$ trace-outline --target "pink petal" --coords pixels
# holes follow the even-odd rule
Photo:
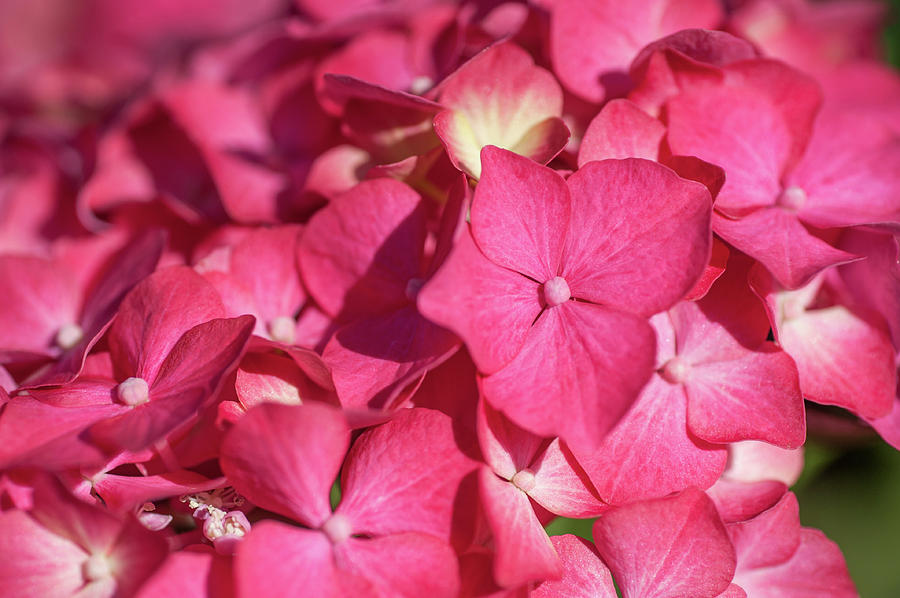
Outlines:
[[[224,598],[234,596],[234,585],[231,558],[218,555],[213,550],[204,550],[200,547],[171,553],[154,575],[141,586],[136,598],[204,598],[208,595],[220,596]]]
[[[802,528],[799,547],[790,560],[778,566],[759,569],[740,574],[739,584],[752,596],[760,596],[808,598],[826,596],[838,598],[851,598],[859,596],[847,570],[846,564],[838,546],[817,529]]]
[[[708,190],[700,184],[682,179],[669,169],[656,163],[639,159],[626,159],[588,163],[567,180],[572,196],[572,215],[561,275],[568,281],[573,296],[645,316],[664,310],[683,297],[696,283],[709,260],[711,241],[709,226],[710,198]]]
[[[816,121],[816,127],[804,158],[792,174],[789,183],[803,190],[806,200],[797,213],[804,222],[819,228],[827,228],[877,223],[900,223],[900,142],[893,131],[879,119],[856,114],[844,114],[834,110],[823,112]]]
[[[295,259],[295,247],[299,242],[300,226],[282,226],[275,228],[259,229],[252,232],[239,242],[231,252],[230,271],[252,294],[263,320],[263,325],[268,326],[275,318],[284,316],[293,318],[305,300],[305,294],[301,286]]]
[[[654,375],[642,391],[636,402],[615,428],[603,439],[600,449],[583,463],[602,498],[609,503],[618,505],[640,500],[663,497],[691,486],[707,489],[718,479],[725,467],[728,456],[727,451],[696,438],[687,429],[687,400],[683,386],[666,382],[658,375]]]
[[[0,258],[0,293],[4,298],[4,309],[0,311],[0,358],[5,362],[21,358],[32,359],[38,356],[59,354],[61,348],[57,346],[56,336],[64,325],[77,325],[81,301],[81,293],[76,280],[54,262],[35,257],[5,255]]]
[[[21,511],[11,510],[0,513],[0,525],[4,531],[0,536],[0,580],[5,592],[12,596],[35,596],[74,595],[85,583],[82,574],[82,563],[87,560],[88,554],[76,544],[52,532]]]
[[[528,468],[534,472],[535,486],[527,493],[533,500],[551,513],[565,517],[576,518],[587,518],[596,516],[606,510],[607,506],[599,497],[587,475],[566,446],[561,443],[558,439],[554,439]]]
[[[494,537],[496,555],[494,563],[494,575],[498,584],[504,587],[514,587],[530,581],[541,581],[548,578],[559,578],[562,572],[561,564],[549,537],[535,514],[527,495],[511,483],[499,478],[487,468],[482,468],[479,474],[482,506]]]
[[[514,151],[542,164],[548,162],[562,150],[568,140],[568,131],[559,118],[562,114],[563,100],[562,90],[551,73],[535,65],[529,54],[511,42],[501,42],[487,48],[461,67],[441,84],[440,103],[449,109],[435,117],[435,128],[455,166],[477,179],[483,175],[480,154],[483,146],[492,145]]]
[[[728,587],[735,570],[735,553],[721,520],[711,500],[699,490],[689,489],[679,494],[668,498],[636,503],[610,510],[594,524],[593,534],[600,555],[609,567],[625,598],[685,595],[714,598]]]
[[[772,344],[765,344],[754,351],[744,350],[742,356],[730,360],[692,365],[689,377],[685,382],[688,400],[687,416],[689,429],[699,437],[709,442],[724,443],[746,440],[760,440],[785,448],[798,448],[805,440],[805,414],[796,367],[790,357]]]
[[[135,285],[153,272],[162,253],[165,243],[165,235],[158,231],[151,231],[128,243],[125,248],[112,257],[93,286],[85,301],[80,320],[81,327],[85,336],[82,342],[68,352],[49,370],[29,379],[29,385],[65,384],[75,378],[82,368],[86,354],[109,324],[124,297]]]
[[[350,538],[335,547],[336,557],[343,567],[372,584],[372,596],[411,598],[423,596],[439,598],[453,598],[458,595],[460,580],[456,555],[450,546],[431,536],[419,533],[401,533],[369,539]]]
[[[376,179],[362,182],[318,212],[308,224],[300,244],[299,262],[305,283],[318,304],[331,315],[350,318],[382,312],[408,302],[406,291],[408,282],[423,275],[421,259],[425,233],[425,211],[419,195],[402,183],[389,179]]]
[[[481,399],[477,409],[477,433],[481,450],[485,461],[497,475],[509,480],[519,471],[530,466],[545,440],[522,429]]]
[[[385,29],[375,29],[355,36],[348,44],[319,63],[315,74],[317,95],[324,108],[332,114],[341,114],[342,106],[330,100],[324,93],[324,74],[349,75],[391,89],[408,90],[417,74],[413,69],[409,56],[409,37],[404,32]],[[371,56],[378,56],[379,60],[373,61]]]
[[[475,469],[475,463],[461,451],[456,442],[452,419],[439,412],[425,409],[407,409],[400,412],[390,421],[366,432],[353,444],[341,477],[342,500],[336,512],[345,515],[351,522],[355,532],[379,535],[416,531],[449,540],[453,529],[455,504],[462,480]]]
[[[183,334],[196,325],[224,315],[224,310],[221,300],[213,287],[192,269],[185,267],[171,267],[158,271],[137,285],[124,299],[109,334],[110,351],[120,379],[135,376],[142,378],[152,385],[163,362]]]
[[[262,403],[273,402],[288,405],[298,405],[304,402],[305,389],[309,384],[306,378],[295,362],[286,356],[253,352],[244,356],[237,371],[235,386],[235,391],[242,405],[248,410]]]
[[[366,406],[390,409],[393,401],[409,383],[451,355],[459,346],[459,341],[453,333],[424,319],[411,304],[394,312],[358,320],[338,330],[323,352],[323,358],[331,369],[335,387],[343,405]]]
[[[717,3],[706,0],[695,0],[688,4],[661,0],[632,3],[625,6],[605,0],[586,4],[577,0],[556,0],[552,6],[550,36],[551,56],[555,71],[567,89],[586,100],[597,103],[626,91],[629,83],[626,74],[629,65],[643,46],[667,34],[690,27],[715,28],[721,18],[721,8]]]
[[[157,397],[162,398],[174,393],[196,388],[202,389],[207,396],[214,394],[222,377],[228,374],[238,363],[252,332],[255,322],[254,317],[245,315],[236,318],[222,319],[213,319],[198,325],[185,332],[178,340],[160,367],[155,381],[150,385],[151,401]]]
[[[101,557],[110,570],[109,576],[94,582],[112,586],[124,595],[132,595],[143,581],[148,578],[165,559],[167,548],[164,538],[147,530],[134,519],[119,520],[107,511],[85,503],[69,494],[55,478],[41,476],[34,480],[34,503],[30,514],[32,518],[53,533],[77,545],[84,551],[85,557],[79,565],[90,556]]]
[[[528,276],[542,284],[559,273],[567,225],[570,218],[570,202],[564,179],[550,169],[542,167],[528,159],[492,146],[482,149],[483,174],[475,193],[471,210],[472,236],[486,258],[498,265]]]
[[[733,220],[714,214],[713,219],[714,231],[733,246],[761,262],[784,288],[794,289],[804,285],[817,273],[829,267],[853,261],[857,256],[836,249],[808,232],[795,215],[779,207],[758,210],[738,220]]]
[[[544,311],[531,330],[521,351],[509,365],[484,379],[483,390],[488,402],[526,430],[544,436],[559,436],[568,443],[576,455],[596,449],[605,433],[620,419],[631,405],[653,368],[654,338],[652,331],[644,319],[596,305],[570,301]]]
[[[481,372],[491,373],[501,368],[514,358],[525,342],[532,323],[541,311],[538,285],[525,277],[498,266],[484,257],[468,234],[463,234],[445,264],[423,287],[417,298],[418,308],[425,317],[455,332],[462,338]]]
[[[787,487],[782,481],[769,480],[750,483],[730,481],[723,477],[713,487],[709,489],[708,494],[715,504],[724,522],[730,523],[748,520],[777,504],[787,491]]]
[[[149,401],[114,417],[93,425],[90,431],[91,440],[107,450],[143,450],[195,417],[203,402],[216,393],[222,380],[236,367],[243,353],[255,322],[251,315],[236,318],[212,320],[196,326],[188,331],[180,338],[159,368],[156,380],[149,388]]]
[[[255,596],[296,596],[300,598],[344,598],[349,590],[370,590],[365,582],[338,568],[334,558],[332,544],[323,533],[295,527],[276,521],[263,521],[254,525],[252,531],[240,544],[235,557],[235,574],[238,598],[248,598]]]
[[[839,273],[856,300],[863,305],[880,313],[888,324],[895,347],[900,346],[900,264],[898,264],[898,241],[893,235],[883,234],[857,229],[847,229],[841,237],[840,248],[849,252],[866,257],[866,259],[842,266]]]
[[[51,471],[83,466],[98,465],[106,460],[106,455],[82,438],[82,432],[95,423],[129,410],[127,406],[113,404],[110,385],[104,385],[105,394],[99,396],[106,399],[106,403],[69,408],[52,406],[27,396],[19,396],[11,399],[0,416],[0,469],[32,466]]]
[[[724,475],[729,480],[745,482],[755,482],[765,480],[778,480],[789,486],[795,484],[803,471],[804,463],[803,448],[786,450],[763,442],[745,441],[730,444],[728,448],[729,452],[729,459],[728,468]]]
[[[227,435],[221,449],[220,463],[224,473],[234,487],[256,505],[292,518],[312,527],[319,527],[331,514],[329,493],[349,445],[349,430],[340,413],[333,408],[314,403],[301,406],[288,406],[272,404],[261,405],[248,412]]]
[[[718,278],[725,272],[726,266],[730,252],[727,245],[718,238],[714,236],[710,260],[701,277],[685,298],[686,301],[694,301],[703,298]]]
[[[732,215],[742,215],[755,208],[773,205],[781,190],[780,179],[789,156],[792,140],[783,116],[764,93],[749,87],[721,87],[710,89],[691,89],[669,100],[666,106],[668,118],[668,144],[674,154],[691,155],[722,167],[726,174],[725,184],[716,200],[716,208]]]
[[[795,318],[787,319],[779,330],[779,339],[784,348],[795,360],[800,373],[800,384],[805,397],[819,403],[842,406],[865,418],[876,418],[889,414],[896,395],[897,381],[893,347],[886,331],[840,305],[824,309],[808,311]],[[853,351],[846,351],[847,347],[853,347]]]
[[[777,565],[789,560],[800,545],[801,537],[799,514],[799,506],[795,495],[788,491],[776,505],[750,520],[732,523],[727,526],[728,532],[737,553],[738,565],[735,582],[739,584],[743,572]]]
[[[615,598],[617,594],[610,572],[600,559],[589,542],[576,536],[567,534],[559,536],[551,536],[551,541],[562,563],[562,577],[557,581],[552,580],[541,583],[529,594],[535,598],[553,598],[563,596],[570,598]]]
[[[661,141],[667,128],[657,119],[649,115],[632,102],[624,99],[614,99],[606,104],[591,122],[585,132],[578,154],[578,166],[582,168],[587,162],[606,159],[642,158],[650,160],[657,160]]]
[[[223,485],[225,481],[222,477],[211,479],[188,470],[177,470],[156,475],[133,476],[102,474],[94,479],[93,488],[109,509],[118,512],[123,512],[140,507],[144,502],[153,501],[214,489]]]

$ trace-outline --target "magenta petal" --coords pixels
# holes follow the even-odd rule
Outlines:
[[[420,198],[409,186],[391,179],[375,179],[361,183],[334,200],[311,219],[301,240],[298,259],[304,280],[311,294],[322,309],[331,315],[349,318],[380,312],[401,305],[407,301],[406,291],[409,280],[423,276],[421,257],[425,234],[425,210]]]
[[[86,331],[97,331],[109,322],[128,291],[154,271],[165,247],[166,235],[159,231],[150,231],[130,242],[113,258],[92,290],[85,304],[82,316],[83,325]]]
[[[589,162],[567,180],[572,199],[572,215],[561,274],[568,282],[573,296],[645,316],[664,310],[683,297],[697,282],[709,260],[712,241],[710,226],[711,199],[708,190],[701,184],[681,178],[668,168],[657,163],[640,159]]]
[[[450,538],[454,514],[454,505],[463,478],[475,469],[475,463],[462,453],[456,442],[452,419],[440,412],[418,408],[403,410],[390,421],[363,434],[352,447],[341,477],[342,500],[337,510],[351,521],[354,532],[380,535],[412,531],[427,533],[446,540]]]
[[[818,530],[804,528],[800,529],[800,545],[792,557],[786,562],[777,566],[762,568],[740,574],[738,582],[751,596],[788,596],[799,598],[817,598],[823,596],[838,598],[854,598],[859,595],[851,579],[843,556],[838,546]]]
[[[215,489],[225,483],[224,477],[209,479],[199,474],[185,470],[178,470],[156,475],[138,476],[103,474],[96,476],[93,482],[93,488],[110,510],[122,512],[140,507],[145,502]]]
[[[542,436],[559,436],[568,443],[576,455],[596,449],[605,433],[625,414],[653,369],[655,338],[646,320],[600,306],[578,302],[567,302],[545,310],[529,333],[525,346],[512,362],[500,371],[484,378],[483,388],[486,399],[520,426]]]
[[[842,306],[834,306],[826,309],[808,311],[797,317],[787,319],[779,330],[779,339],[784,348],[795,360],[800,373],[800,385],[805,397],[816,402],[843,407],[865,418],[877,418],[887,415],[891,410],[897,390],[897,378],[893,346],[886,331],[862,318]]]
[[[224,316],[224,308],[218,294],[210,284],[190,268],[178,266],[159,270],[136,286],[124,299],[109,334],[110,351],[119,379],[135,376],[142,378],[152,385],[163,362],[183,334],[196,325],[211,319]]]
[[[212,550],[204,550],[199,546],[195,548],[171,553],[163,564],[151,578],[141,586],[136,598],[204,598],[209,595],[219,598],[231,598],[235,595],[231,558],[219,555]]]
[[[0,255],[0,296],[4,297],[4,309],[0,310],[0,358],[5,362],[19,357],[32,358],[39,356],[59,354],[60,349],[55,341],[61,327],[69,324],[77,324],[81,300],[77,280],[55,262],[35,257]]]
[[[533,598],[558,598],[564,596],[568,598],[616,598],[617,594],[610,572],[597,555],[592,545],[582,538],[567,534],[559,536],[551,536],[551,541],[562,563],[562,577],[558,580],[545,581],[537,586],[530,594]]]
[[[697,439],[687,429],[687,400],[683,386],[666,382],[658,375],[654,375],[642,391],[637,401],[619,423],[604,439],[596,455],[585,460],[584,465],[602,498],[610,503],[619,505],[634,501],[660,497],[692,486],[707,488],[714,484],[724,469],[728,458],[727,450]]]
[[[68,351],[50,369],[28,380],[29,385],[65,384],[75,378],[82,369],[85,355],[96,342],[115,314],[126,293],[138,283],[153,272],[165,246],[165,235],[158,231],[151,231],[131,242],[111,260],[85,301],[80,320],[81,327],[85,335],[83,341]]]
[[[113,588],[122,595],[133,595],[142,582],[152,574],[165,558],[167,550],[164,538],[147,530],[133,518],[120,520],[104,509],[89,505],[74,497],[54,478],[41,476],[34,481],[33,507],[29,515],[48,531],[81,549],[83,555],[78,564],[80,578],[84,570],[84,563],[90,557],[95,557],[101,561],[99,565],[109,567],[109,573],[93,583]],[[17,560],[23,555],[23,544],[29,538],[2,533],[3,538],[10,538],[18,545],[14,554],[6,554],[0,540],[0,562],[22,568],[21,574],[27,574],[37,563]],[[61,567],[66,567],[67,563],[56,561],[56,557],[44,555]],[[61,554],[73,555],[72,550],[62,549]],[[49,596],[59,595],[50,591]]]
[[[498,475],[509,480],[519,471],[530,466],[544,441],[544,439],[522,429],[481,399],[477,408],[477,434],[482,454],[486,463]]]
[[[194,419],[203,403],[209,396],[200,389],[190,389],[165,397],[159,398],[99,422],[90,427],[88,434],[91,442],[109,453],[115,453],[123,450],[138,451],[151,448],[153,444]]]
[[[96,424],[90,430],[91,440],[108,450],[125,449],[135,451],[149,448],[152,444],[191,420],[205,401],[216,392],[223,377],[236,367],[256,322],[252,316],[242,316],[237,318],[213,320],[197,325],[182,335],[158,370],[158,375],[149,390],[149,402],[140,405],[118,416]]]
[[[417,298],[418,309],[426,318],[457,333],[466,344],[479,370],[484,373],[492,373],[510,362],[521,349],[535,319],[541,311],[538,285],[525,277],[496,265],[483,256],[468,233],[463,233],[444,265],[423,287]]]
[[[798,448],[805,440],[805,414],[796,367],[789,355],[768,342],[755,351],[745,350],[739,358],[693,365],[685,383],[688,399],[687,417],[689,429],[700,438],[715,443],[726,443],[744,440],[760,440],[785,448]]]
[[[323,352],[323,359],[331,368],[335,387],[342,404],[350,406],[369,406],[373,408],[391,408],[393,399],[412,381],[448,357],[459,347],[459,341],[453,333],[425,319],[411,305],[390,313],[358,320],[338,330]]]
[[[82,432],[95,423],[127,411],[129,407],[112,403],[111,388],[107,385],[100,390],[105,392],[106,404],[87,405],[79,407],[56,407],[26,396],[13,397],[0,415],[0,470],[9,468],[30,466],[52,471],[101,463],[106,460],[105,455],[83,438]]]
[[[301,286],[294,250],[299,240],[301,227],[293,225],[255,230],[246,236],[231,250],[230,271],[253,296],[264,326],[269,326],[274,318],[287,317],[293,318],[305,299],[305,294]]]
[[[453,598],[458,595],[460,580],[456,555],[449,545],[429,535],[418,533],[402,533],[368,539],[351,538],[335,547],[336,555],[343,569],[348,570],[369,582],[372,587],[372,596],[406,598],[417,598],[423,596],[438,598]]]
[[[316,403],[300,406],[263,404],[248,412],[227,435],[222,445],[220,461],[224,473],[234,487],[256,505],[292,518],[312,527],[319,527],[331,514],[329,493],[349,445],[349,430],[340,412],[330,407]]]
[[[579,168],[590,161],[609,159],[642,158],[655,161],[659,156],[660,144],[667,128],[658,120],[649,115],[632,102],[624,99],[614,99],[606,104],[589,125],[584,134],[578,155]]]
[[[698,598],[714,598],[728,587],[735,570],[735,553],[722,522],[712,501],[700,490],[689,489],[679,494],[668,498],[636,503],[610,510],[594,524],[593,533],[599,553],[612,572],[625,598],[635,598],[649,596],[676,596],[687,595]]]
[[[799,216],[806,223],[821,228],[828,228],[866,224],[893,223],[896,227],[900,221],[900,142],[887,125],[880,120],[858,113],[847,114],[831,110],[820,113],[808,150],[788,181],[803,190],[806,200],[799,209]]]
[[[895,347],[900,347],[900,263],[898,263],[898,241],[895,235],[877,233],[861,229],[846,229],[841,237],[840,248],[867,258],[844,266],[838,271],[856,302],[877,312],[887,321]]]
[[[774,480],[767,480],[751,483],[729,481],[727,478],[722,478],[713,487],[709,489],[708,494],[715,503],[718,511],[724,522],[729,523],[745,521],[754,517],[778,503],[787,491],[787,487],[783,482]]]
[[[573,518],[587,518],[597,516],[607,508],[598,496],[587,475],[569,450],[558,439],[554,439],[529,467],[534,473],[535,486],[527,493],[533,500],[553,514]]]
[[[747,521],[731,523],[727,526],[728,532],[736,551],[738,560],[738,569],[735,581],[740,584],[741,572],[749,570],[777,565],[788,560],[798,548],[801,540],[799,513],[799,507],[796,496],[788,491],[775,506]]]
[[[669,33],[690,27],[714,28],[721,18],[721,9],[718,3],[707,0],[692,0],[686,3],[667,0],[643,1],[624,5],[608,0],[599,0],[586,3],[579,0],[555,0],[552,5],[550,39],[552,60],[555,71],[566,88],[586,100],[597,103],[627,91],[630,83],[626,75],[629,65],[643,46]]]
[[[734,246],[762,263],[783,286],[789,289],[795,289],[803,285],[819,272],[828,267],[853,261],[857,256],[836,249],[808,232],[794,214],[778,207],[759,209],[738,220],[733,220],[714,214],[713,227],[716,233]]]
[[[189,389],[201,389],[208,396],[214,393],[221,378],[237,365],[255,324],[255,318],[246,315],[235,318],[223,319],[214,319],[195,326],[183,334],[159,368],[156,380],[150,386],[150,396],[151,400]]]
[[[252,531],[240,544],[235,557],[235,573],[238,598],[250,598],[256,596],[295,596],[299,598],[345,598],[353,581],[357,587],[365,587],[359,579],[354,581],[348,573],[338,569],[334,559],[332,544],[322,532],[306,530],[275,521],[263,521],[254,525]]]
[[[479,478],[482,505],[493,535],[496,552],[494,564],[494,575],[497,583],[505,587],[514,587],[530,581],[541,581],[548,578],[557,578],[562,574],[561,563],[546,532],[535,514],[528,495],[508,481],[502,480],[487,468],[481,468]]]
[[[542,283],[558,274],[570,212],[569,195],[563,178],[551,169],[535,164],[532,160],[492,146],[486,146],[481,152],[483,173],[475,192],[471,211],[472,235],[485,256],[495,264],[526,275]]]
[[[0,537],[0,581],[4,592],[11,596],[73,596],[84,584],[82,573],[82,563],[87,560],[88,554],[76,544],[52,532],[21,511],[11,510],[0,513],[0,526],[4,530]]]
[[[788,160],[792,142],[791,132],[782,114],[766,94],[750,87],[720,87],[709,89],[690,89],[667,102],[668,126],[667,140],[673,154],[696,156],[700,159],[722,167],[726,174],[726,181],[716,200],[716,208],[738,216],[750,209],[774,205],[781,189],[780,178]]]

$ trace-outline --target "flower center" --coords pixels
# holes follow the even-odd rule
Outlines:
[[[118,398],[122,403],[133,407],[145,403],[149,401],[149,388],[148,384],[144,379],[137,377],[131,377],[121,382],[117,387],[117,394]]]
[[[279,316],[268,322],[268,331],[271,338],[276,341],[289,345],[293,345],[296,338],[296,323],[294,319],[288,316]]]
[[[676,384],[684,382],[690,371],[690,365],[683,360],[677,357],[672,357],[663,367],[660,373],[665,380],[671,383]]]
[[[551,307],[559,305],[567,301],[571,298],[571,291],[565,279],[559,276],[557,276],[545,282],[543,288],[544,298],[547,304]]]
[[[793,211],[797,211],[805,204],[807,197],[806,193],[801,187],[795,186],[790,186],[783,190],[776,202],[782,208]]]
[[[330,539],[333,544],[337,544],[344,541],[352,535],[352,528],[349,519],[345,516],[335,512],[320,528],[323,533]]]
[[[58,331],[55,338],[56,345],[62,349],[67,350],[76,346],[83,338],[84,334],[82,329],[77,323],[66,323]]]
[[[110,577],[112,574],[109,563],[105,555],[101,554],[94,554],[82,563],[82,574],[84,579],[88,582],[92,582]]]
[[[526,468],[517,472],[511,479],[512,484],[524,492],[527,493],[536,486],[536,481],[534,473],[530,470]]]

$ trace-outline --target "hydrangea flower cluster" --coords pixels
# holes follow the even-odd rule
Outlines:
[[[900,75],[878,61],[879,2],[782,0],[290,0],[224,1],[14,0],[0,3],[0,594],[11,597],[617,597],[851,597],[857,595],[839,548],[819,531],[801,526],[792,486],[802,470],[808,402],[841,408],[900,449],[897,360],[900,345]],[[555,517],[593,519],[593,541],[544,531]]]

